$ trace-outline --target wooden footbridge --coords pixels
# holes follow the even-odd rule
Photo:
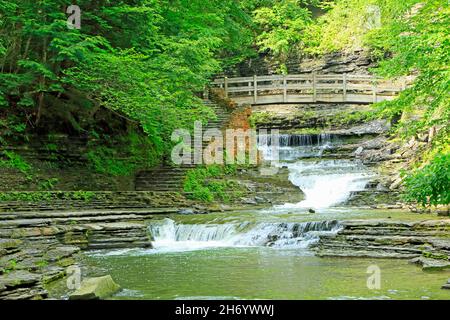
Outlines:
[[[309,74],[287,75],[276,75],[230,78],[226,77],[214,80],[213,87],[218,87],[223,89],[226,97],[232,99],[239,104],[251,104],[253,105],[287,103],[374,103],[386,100],[393,100],[406,86],[406,82],[402,81],[388,81],[369,75],[339,74],[321,74],[311,73]]]

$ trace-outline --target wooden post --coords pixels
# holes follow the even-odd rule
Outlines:
[[[312,75],[313,92],[313,102],[315,103],[317,100],[317,87],[316,89],[317,76],[316,72],[313,72]]]
[[[257,77],[258,76],[254,75],[254,80],[253,78],[254,86],[254,102],[256,105],[257,101]]]
[[[248,85],[249,89],[248,94],[250,97],[252,94],[251,88],[252,86],[252,82],[250,81],[249,80]]]
[[[224,78],[224,83],[225,97],[228,98],[228,78],[226,75]]]
[[[286,103],[287,101],[287,82],[286,75],[283,75],[283,102]]]
[[[377,89],[376,78],[373,78],[372,87],[373,103],[376,103],[377,101]]]
[[[347,100],[347,76],[345,72],[343,75],[343,102],[346,102]]]

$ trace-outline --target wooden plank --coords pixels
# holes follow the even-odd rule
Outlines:
[[[297,80],[301,80],[306,81],[311,79],[310,75],[287,75],[286,78],[288,81],[293,80],[291,81]]]
[[[244,84],[248,82],[248,81],[252,81],[254,79],[251,77],[249,78],[243,78],[239,80],[236,80],[232,78],[228,78],[228,82],[231,86],[231,84],[236,85]]]
[[[316,78],[318,82],[323,81],[338,81],[342,80],[342,76],[341,75],[325,76],[321,75],[317,75]]]
[[[298,90],[303,90],[307,89],[308,90],[312,90],[313,88],[312,83],[307,83],[309,84],[287,84],[286,86],[289,91],[289,89],[293,90],[297,89]]]
[[[333,84],[327,84],[317,83],[315,86],[316,89],[321,89],[338,90],[342,90],[344,85],[340,84],[331,83]]]
[[[268,76],[258,76],[257,79],[258,82],[267,81],[279,81],[283,79],[283,76],[281,75],[270,75]]]
[[[283,94],[278,94],[276,95],[258,95],[256,104],[254,101],[254,97],[244,96],[236,97],[232,99],[239,105],[246,104],[259,105],[270,104],[283,103]],[[347,94],[347,103],[365,103],[369,104],[373,102],[372,94]],[[312,103],[311,94],[288,94],[287,98],[285,103]],[[318,94],[316,98],[316,103],[337,103],[342,102],[342,94],[336,94],[324,95]],[[392,100],[395,96],[377,96],[377,101]]]
[[[372,92],[373,85],[359,84],[348,84],[347,82],[346,87],[347,92],[352,91],[368,91]],[[316,92],[328,90],[336,90],[343,91],[344,89],[343,85],[339,84],[316,84]],[[258,92],[269,91],[284,90],[284,84],[280,82],[280,85],[258,85]],[[247,93],[254,89],[251,83],[247,86],[233,87],[228,86],[228,93],[236,93],[243,92]],[[312,90],[314,87],[310,84],[286,84],[286,90]],[[381,87],[377,86],[377,92],[399,92],[398,88]]]
[[[252,81],[253,79],[253,77],[238,77],[236,78],[228,78],[229,84],[234,83],[244,83],[248,81]],[[213,83],[218,84],[224,83],[224,78],[219,78],[221,79],[215,79],[213,82]]]
[[[256,105],[257,101],[257,77],[255,74],[253,79],[254,83],[253,85],[254,89],[254,102]]]
[[[243,101],[243,95],[253,100],[245,103],[261,104],[259,103],[285,103],[296,102],[300,103],[309,102],[351,102],[372,103],[388,99],[394,99],[398,93],[406,87],[406,82],[397,83],[368,75],[361,75],[333,74],[319,75],[314,72],[310,74],[286,75],[275,75],[246,77],[215,79],[212,85],[224,88],[226,96],[232,95],[235,100]]]

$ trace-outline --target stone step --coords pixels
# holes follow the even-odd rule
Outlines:
[[[178,175],[154,174],[149,174],[147,175],[142,175],[140,176],[135,179],[135,183],[139,182],[148,181],[154,183],[156,182],[155,179],[162,179],[168,181],[168,180],[175,181],[183,181],[186,175]]]
[[[137,174],[135,181],[135,189],[138,190],[161,191],[181,191],[183,187],[183,182],[185,178],[187,171],[188,170],[196,167],[196,165],[189,165],[191,166],[175,167],[163,166],[155,169],[141,172]],[[216,118],[209,121],[202,127],[205,129],[211,129],[216,128],[221,129],[226,121],[228,121],[231,114],[210,100],[206,99],[202,102],[216,113]],[[211,143],[208,141],[202,141],[201,143],[203,151]],[[194,141],[190,147],[194,148]]]
[[[14,218],[28,219],[43,218],[65,218],[65,219],[81,217],[104,216],[114,216],[121,217],[125,215],[132,215],[146,217],[151,217],[158,214],[165,214],[176,213],[181,209],[177,207],[169,207],[167,208],[147,208],[127,210],[122,209],[106,210],[80,210],[64,211],[42,212],[17,212],[13,214]],[[3,215],[2,216],[2,220],[6,220]]]

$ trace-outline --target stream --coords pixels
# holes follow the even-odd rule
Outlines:
[[[375,174],[357,160],[321,158],[323,151],[341,143],[337,137],[330,135],[281,135],[279,142],[279,165],[289,168],[289,180],[304,192],[305,199],[296,203],[288,203],[261,210],[193,215],[173,215],[151,223],[147,229],[153,238],[153,249],[131,249],[90,252],[86,261],[101,273],[109,273],[124,289],[112,299],[448,299],[448,293],[439,289],[446,277],[442,273],[426,272],[404,260],[353,258],[321,258],[314,256],[310,249],[320,236],[339,232],[341,220],[382,218],[388,215],[394,219],[418,219],[417,215],[403,212],[350,208],[339,206],[355,191],[362,191]],[[381,269],[381,288],[369,289],[367,285],[367,268],[374,265]],[[270,136],[259,138],[259,148],[267,161],[273,159]]]

